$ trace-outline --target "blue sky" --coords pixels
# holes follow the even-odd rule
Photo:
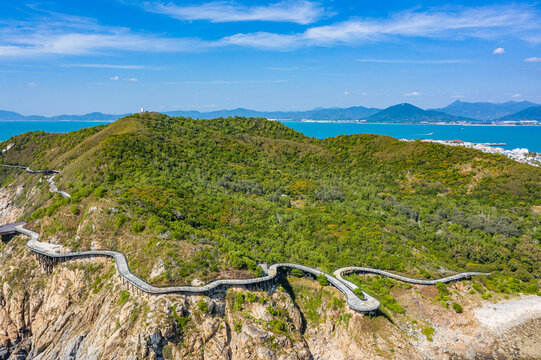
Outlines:
[[[386,107],[401,102],[409,102],[425,108],[444,106],[455,100],[496,102],[528,100],[541,103],[541,4],[532,2],[456,1],[446,3],[439,1],[341,1],[179,1],[94,0],[90,1],[0,1],[0,108],[30,114],[84,113],[94,111],[113,113],[134,112],[141,106],[156,111],[197,109],[203,111],[241,107],[263,110],[303,110],[317,107],[352,106]]]

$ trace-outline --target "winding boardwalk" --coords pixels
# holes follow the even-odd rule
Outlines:
[[[71,196],[70,194],[64,191],[59,190],[54,182],[54,177],[61,171],[57,170],[33,170],[28,167],[24,166],[16,165],[6,165],[2,164],[2,166],[6,167],[22,169],[26,171],[27,173],[36,174],[52,175],[52,176],[48,178],[49,187],[53,193],[57,193],[66,198],[70,198]]]
[[[352,273],[366,273],[375,274],[391,278],[402,282],[419,285],[435,285],[439,282],[443,283],[447,283],[471,278],[472,276],[483,275],[490,275],[489,273],[471,272],[465,272],[457,274],[443,278],[432,280],[426,280],[416,279],[410,278],[392,273],[382,270],[364,267],[358,267],[352,266],[338,269],[333,273],[340,281],[351,283],[343,278],[342,275]]]
[[[274,283],[281,271],[286,271],[290,269],[296,269],[313,276],[325,276],[329,283],[345,295],[348,306],[355,311],[373,313],[380,307],[380,301],[361,290],[364,296],[360,297],[353,292],[358,286],[342,277],[343,274],[354,273],[370,273],[377,274],[412,284],[425,285],[434,285],[438,282],[450,282],[469,278],[476,275],[490,275],[485,273],[470,272],[462,273],[436,280],[421,280],[409,278],[382,270],[362,267],[346,267],[338,269],[334,273],[335,277],[316,269],[294,263],[282,263],[274,264],[269,267],[263,264],[261,268],[265,271],[265,275],[261,277],[248,279],[222,279],[213,281],[201,286],[194,286],[186,285],[166,287],[156,287],[146,282],[131,272],[125,256],[121,252],[106,250],[79,251],[66,253],[61,253],[62,246],[39,241],[39,234],[24,227],[27,223],[21,222],[0,227],[0,233],[10,233],[14,231],[30,237],[25,246],[41,259],[46,264],[51,266],[56,263],[74,259],[102,257],[108,257],[114,259],[119,277],[139,290],[151,295],[182,294],[199,294],[210,295],[215,291],[238,286],[248,287]],[[39,173],[48,175],[60,173],[56,170],[33,170],[27,167],[15,165],[2,165],[4,166],[24,169],[29,173]],[[53,180],[54,175],[48,179],[51,190],[55,193],[58,193],[65,197],[71,197],[68,193],[58,190]]]
[[[213,281],[201,286],[192,286],[186,285],[167,287],[156,287],[146,282],[131,272],[124,254],[116,251],[101,250],[83,251],[64,253],[59,252],[61,246],[42,242],[39,241],[39,234],[31,230],[24,228],[23,224],[14,227],[16,231],[31,238],[26,243],[26,247],[36,254],[45,258],[52,263],[74,259],[101,257],[109,257],[114,259],[119,276],[138,289],[146,293],[154,295],[177,294],[201,294],[210,295],[216,290],[239,286],[259,285],[275,281],[280,270],[297,269],[315,276],[324,275],[330,283],[345,295],[348,306],[352,309],[361,312],[375,312],[379,307],[380,301],[364,293],[365,299],[360,298],[347,286],[341,281],[319,270],[297,264],[285,263],[274,264],[269,267],[267,273],[262,277],[247,279],[223,279]]]

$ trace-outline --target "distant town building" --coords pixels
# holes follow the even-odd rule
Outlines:
[[[450,146],[458,146],[476,149],[486,153],[499,154],[506,156],[509,158],[518,162],[524,163],[535,166],[541,166],[541,153],[530,152],[527,148],[517,148],[510,150],[494,146],[499,144],[490,143],[484,144],[475,143],[459,140],[443,140],[421,139],[418,141],[425,142],[437,143]],[[400,139],[400,141],[405,141],[409,142],[416,141],[415,139]]]

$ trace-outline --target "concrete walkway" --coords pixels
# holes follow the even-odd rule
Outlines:
[[[421,280],[409,278],[382,270],[362,267],[347,267],[339,269],[334,272],[335,277],[316,269],[294,263],[280,263],[271,265],[262,277],[247,279],[222,279],[213,281],[201,286],[194,286],[186,285],[166,287],[156,287],[146,282],[131,272],[126,259],[122,252],[103,250],[60,253],[61,246],[42,242],[39,241],[39,234],[31,230],[24,228],[24,224],[19,224],[13,228],[18,232],[31,238],[26,242],[26,247],[36,254],[49,258],[63,261],[74,259],[100,257],[109,257],[115,260],[118,274],[129,283],[143,292],[154,295],[177,294],[200,294],[209,295],[216,290],[239,286],[259,285],[273,282],[281,270],[297,269],[317,277],[321,275],[325,276],[329,283],[343,293],[350,308],[357,311],[371,313],[376,311],[381,303],[375,298],[363,291],[364,298],[360,299],[353,291],[359,287],[341,276],[348,273],[370,273],[384,276],[408,283],[420,285],[434,285],[438,282],[444,283],[466,279],[476,275],[490,275],[485,273],[471,272],[462,273],[436,280]],[[10,229],[14,226],[7,225]]]
[[[114,258],[118,274],[124,279],[138,289],[146,293],[155,295],[174,294],[203,294],[210,295],[214,290],[238,286],[258,285],[274,281],[281,269],[297,269],[315,276],[324,275],[331,285],[335,287],[345,295],[348,306],[352,309],[361,312],[373,312],[377,310],[380,304],[378,300],[365,293],[365,299],[359,298],[352,290],[341,281],[319,270],[301,265],[288,263],[282,263],[271,265],[265,275],[261,277],[249,279],[223,279],[213,281],[201,286],[192,286],[186,285],[167,287],[157,287],[150,284],[133,274],[130,270],[125,257],[122,253],[115,251],[82,251],[66,253],[59,253],[61,246],[40,242],[39,239],[39,234],[23,227],[25,225],[17,225],[14,230],[30,238],[25,245],[34,253],[51,259],[66,260],[81,258],[102,257]]]
[[[54,182],[54,177],[61,171],[57,170],[33,170],[28,167],[24,166],[16,165],[3,165],[1,166],[8,167],[22,169],[26,171],[27,173],[36,174],[53,175],[47,179],[51,190],[53,193],[57,193],[64,197],[65,198],[71,198],[70,194],[64,191],[59,190]]]
[[[481,275],[490,275],[490,273],[470,272],[465,272],[453,275],[448,277],[432,280],[426,280],[416,279],[410,278],[392,273],[382,270],[364,267],[350,267],[346,267],[338,269],[333,272],[336,278],[342,281],[351,284],[353,283],[343,279],[342,275],[353,273],[364,273],[375,274],[391,278],[402,282],[419,285],[435,285],[439,282],[443,283],[447,283],[471,278],[472,276]]]

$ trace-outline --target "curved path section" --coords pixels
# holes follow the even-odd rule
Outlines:
[[[280,269],[297,269],[315,276],[324,275],[331,284],[339,290],[346,296],[347,304],[351,309],[362,312],[372,312],[377,310],[380,304],[378,300],[365,293],[365,299],[360,298],[347,286],[341,281],[321,271],[301,265],[288,263],[282,263],[271,265],[268,270],[265,276],[257,278],[247,279],[226,279],[216,280],[202,286],[189,286],[157,287],[150,284],[133,274],[130,270],[125,257],[122,253],[115,251],[82,251],[66,253],[59,253],[61,246],[42,242],[39,241],[39,234],[23,227],[23,224],[15,227],[16,231],[31,238],[26,242],[26,246],[33,252],[39,255],[54,259],[65,260],[81,258],[98,257],[109,257],[114,259],[118,273],[122,278],[140,290],[153,295],[176,294],[208,294],[219,288],[227,288],[237,286],[257,285],[273,281],[277,276]]]
[[[416,279],[410,278],[392,273],[382,270],[370,268],[362,267],[355,267],[346,267],[338,269],[333,273],[339,280],[352,285],[357,286],[348,281],[344,279],[342,275],[352,273],[367,273],[380,275],[394,279],[400,281],[407,283],[419,285],[436,285],[437,282],[446,283],[467,279],[473,276],[480,275],[490,275],[489,273],[471,272],[465,272],[453,275],[448,277],[432,280],[426,280]]]
[[[48,180],[49,185],[52,192],[55,193],[59,194],[64,197],[67,198],[71,198],[70,194],[64,191],[59,190],[54,182],[54,177],[61,171],[57,170],[33,170],[28,167],[24,166],[16,165],[3,165],[1,166],[8,167],[22,169],[26,171],[28,173],[35,174],[39,174],[52,175]]]
[[[409,278],[381,270],[362,267],[347,267],[339,269],[334,272],[335,277],[316,269],[294,263],[280,263],[271,265],[262,277],[247,279],[222,279],[213,281],[201,286],[194,286],[186,285],[167,287],[156,287],[146,282],[131,272],[126,259],[122,253],[115,251],[101,250],[81,251],[66,253],[60,253],[61,246],[42,242],[39,241],[39,234],[26,228],[22,225],[17,225],[14,230],[29,237],[26,245],[32,252],[50,259],[63,260],[97,257],[109,257],[115,260],[118,273],[123,279],[145,293],[156,295],[175,294],[210,294],[215,290],[238,286],[259,285],[272,282],[279,275],[279,270],[296,269],[315,276],[325,276],[329,283],[344,294],[348,305],[351,309],[362,312],[374,312],[380,307],[380,301],[363,291],[362,299],[353,292],[359,286],[343,278],[344,273],[370,273],[384,276],[408,283],[422,285],[434,285],[438,282],[445,283],[469,278],[476,275],[490,275],[486,273],[472,272],[462,273],[436,280],[422,280]]]

